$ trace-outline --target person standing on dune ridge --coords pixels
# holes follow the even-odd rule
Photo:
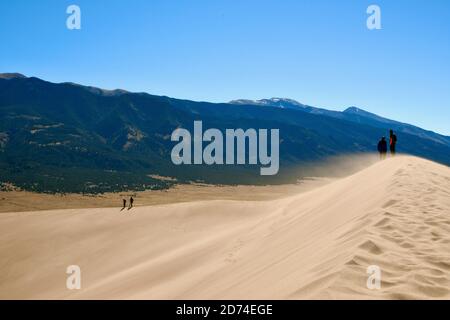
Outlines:
[[[387,142],[385,137],[383,136],[379,142],[377,148],[380,154],[380,159],[384,159],[386,158],[387,148]]]
[[[390,150],[391,156],[395,156],[396,150],[396,148],[397,138],[392,129],[390,131]]]

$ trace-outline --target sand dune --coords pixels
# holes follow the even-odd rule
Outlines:
[[[125,298],[150,299],[319,299],[450,299],[450,168],[407,155],[379,162],[357,173],[304,193],[277,200],[258,202],[232,201],[206,201],[136,208],[125,212],[115,208],[58,210],[20,213],[5,213],[0,215],[0,298],[120,299]],[[69,291],[66,287],[67,265],[80,265],[82,274],[82,289]],[[369,290],[366,285],[368,275],[366,270],[369,265],[378,265],[382,273],[381,289]]]

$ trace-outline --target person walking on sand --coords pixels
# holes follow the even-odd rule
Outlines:
[[[123,206],[122,210],[124,210],[126,207],[127,200],[124,198],[123,199]]]
[[[129,208],[130,210],[133,206],[133,204],[134,200],[133,197],[130,197],[130,203]]]
[[[385,159],[387,151],[387,142],[384,135],[378,143],[378,147],[377,148],[380,154],[380,159]]]
[[[396,148],[397,138],[392,129],[390,131],[390,150],[391,156],[395,156],[396,152]]]

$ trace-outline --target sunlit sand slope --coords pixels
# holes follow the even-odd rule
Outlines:
[[[415,157],[399,156],[375,164],[355,174],[302,194],[278,200],[262,202],[228,201],[209,201],[136,208],[129,211],[117,209],[82,209],[0,214],[0,298],[129,299],[301,299],[309,298],[358,299],[450,298],[450,168]],[[81,269],[81,290],[66,289],[66,267],[77,264]],[[369,265],[379,266],[381,273],[381,289],[369,290],[366,285]]]

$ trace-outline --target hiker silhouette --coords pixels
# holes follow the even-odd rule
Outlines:
[[[129,208],[127,209],[131,209],[133,207],[133,203],[134,201],[133,197],[130,197],[130,201],[129,199],[130,203]]]
[[[396,149],[397,137],[394,133],[392,129],[390,131],[390,143],[389,141],[390,148],[390,152],[392,156],[395,156],[396,152]]]
[[[378,151],[380,154],[380,159],[385,159],[387,151],[387,142],[385,137],[383,136],[379,142],[378,143],[378,148],[377,146]]]
[[[127,203],[126,199],[123,199],[123,206],[121,210],[121,211],[125,209],[126,207],[126,203]]]

